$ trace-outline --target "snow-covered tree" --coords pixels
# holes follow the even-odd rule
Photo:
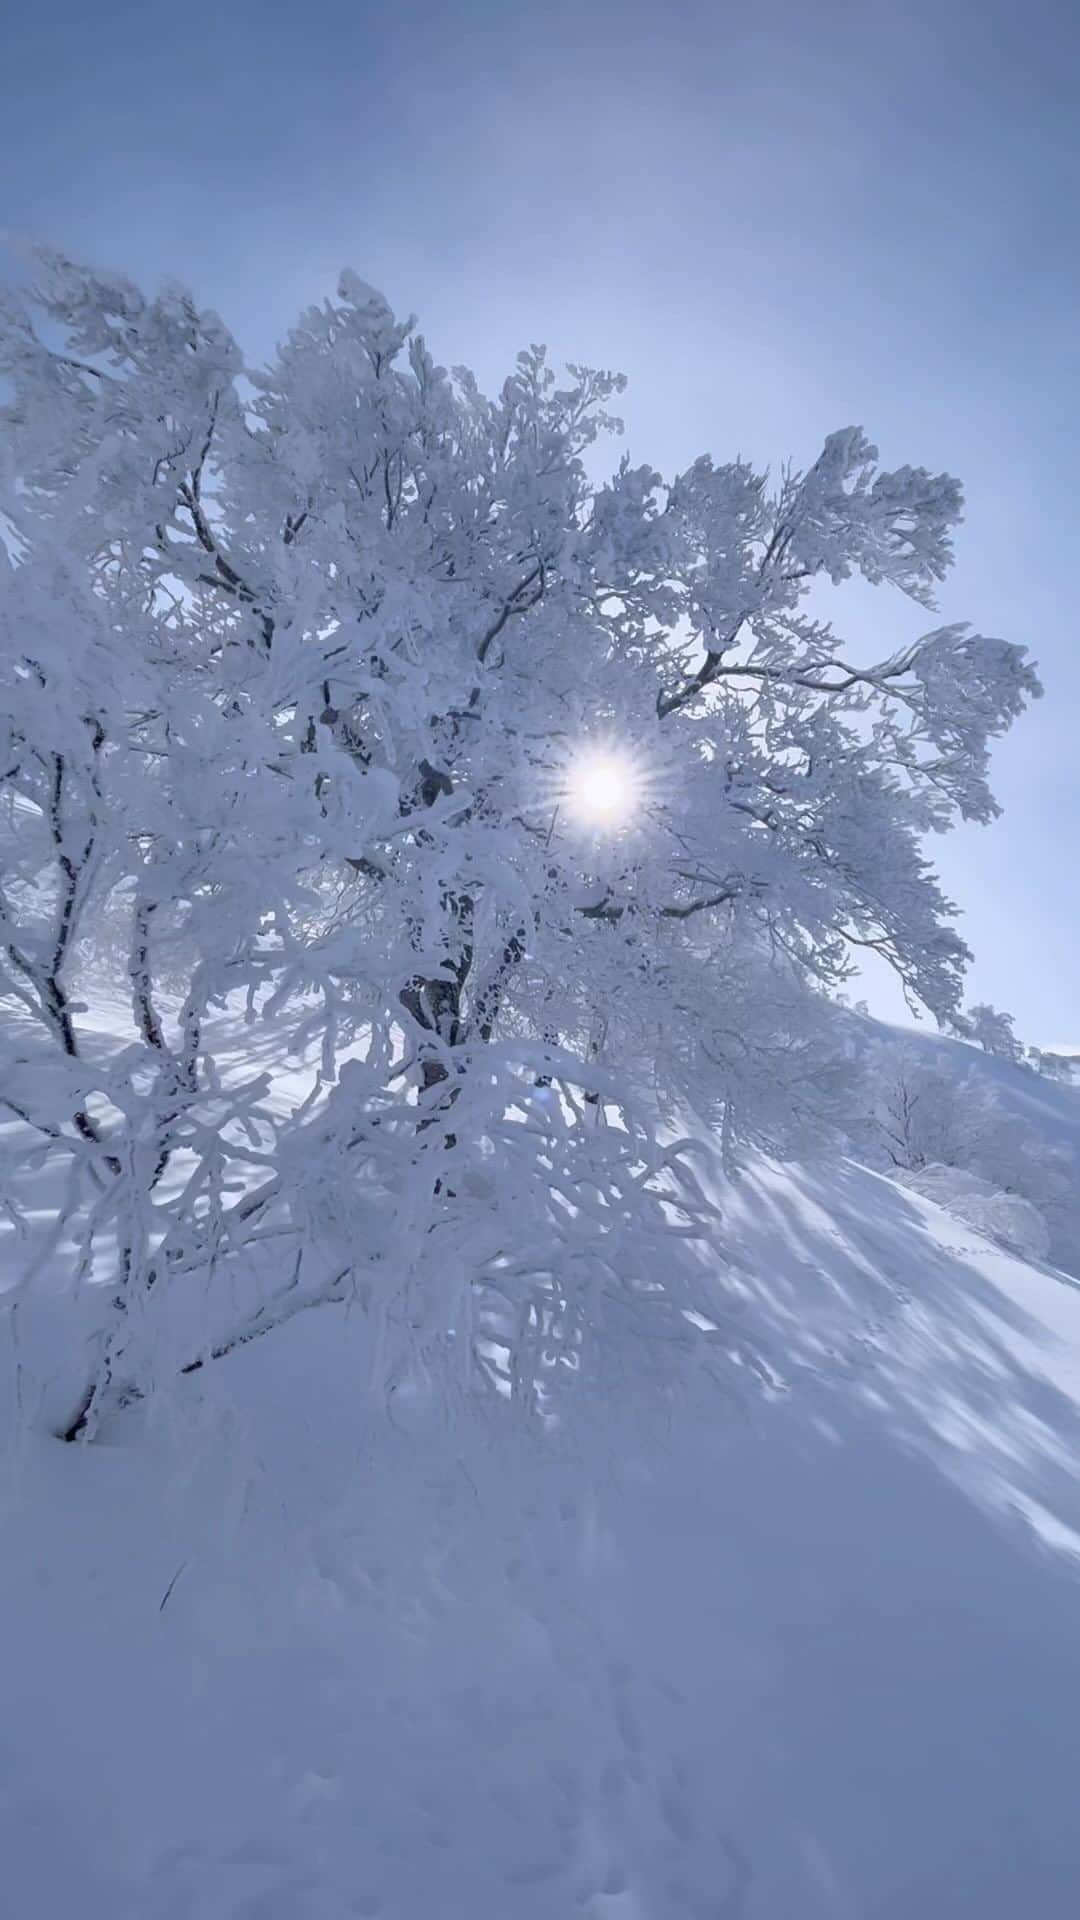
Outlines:
[[[947,1204],[946,1195],[985,1202],[1001,1195],[1024,1202],[1049,1223],[1059,1252],[1074,1260],[1077,1252],[1076,1163],[1066,1147],[1052,1144],[1016,1112],[1010,1112],[976,1070],[964,1070],[964,1052],[945,1047],[941,1059],[927,1059],[920,1049],[901,1041],[873,1048],[864,1067],[864,1103],[870,1127],[852,1129],[852,1144],[872,1162],[884,1165],[927,1194]],[[965,1176],[967,1185],[942,1181],[948,1171]],[[1027,1251],[1042,1254],[1047,1249],[1028,1241]],[[979,1224],[970,1209],[962,1216]]]
[[[1070,1055],[1030,1046],[1027,1051],[1027,1060],[1034,1070],[1045,1077],[1064,1083],[1072,1083],[1075,1061]]]
[[[921,840],[956,819],[991,820],[988,747],[1040,689],[1022,648],[948,625],[870,660],[806,608],[812,586],[860,575],[930,607],[962,505],[956,481],[910,466],[887,472],[859,428],[833,433],[809,468],[779,476],[702,456],[671,481],[623,459],[607,480],[593,477],[620,377],[574,365],[561,381],[531,347],[493,399],[436,363],[418,332],[354,275],[300,320],[268,367],[247,369],[222,323],[173,286],[156,297],[46,254],[33,295],[3,308],[2,603],[3,991],[16,1011],[3,1066],[7,1107],[72,1174],[65,1219],[114,1255],[114,1320],[73,1432],[151,1375],[166,1280],[244,1259],[256,1235],[293,1236],[296,1268],[237,1328],[209,1332],[190,1366],[322,1298],[366,1301],[380,1378],[437,1350],[529,1401],[613,1347],[599,1335],[631,1321],[686,1330],[673,1262],[660,1266],[656,1243],[701,1233],[709,1214],[682,1148],[658,1144],[665,1124],[690,1107],[738,1141],[782,1142],[820,1121],[838,1079],[826,997],[873,951],[939,1019],[956,1013],[966,953]],[[70,986],[79,939],[107,916],[125,926],[132,1043],[96,1047]],[[275,1109],[265,1077],[224,1052],[222,1013],[236,1007],[322,1048],[309,1102],[289,1117]]]
[[[982,1088],[973,1087],[966,1075],[950,1072],[945,1066],[928,1063],[901,1042],[872,1049],[865,1077],[868,1111],[888,1163],[903,1171],[918,1171],[930,1165],[962,1166],[977,1131],[984,1104]]]
[[[1024,1062],[1024,1047],[1014,1033],[1014,1016],[997,1009],[988,1003],[978,1003],[969,1008],[958,1025],[958,1030],[988,1053],[1017,1065]]]

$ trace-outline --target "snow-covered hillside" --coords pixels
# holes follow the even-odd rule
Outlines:
[[[1062,1146],[1080,1154],[1080,1070],[1071,1082],[1052,1079],[1037,1072],[925,1027],[898,1027],[875,1021],[864,1021],[859,1024],[877,1038],[893,1039],[913,1048],[926,1060],[946,1064],[957,1074],[974,1074],[1011,1114],[1035,1130],[1048,1145]]]
[[[45,1429],[78,1373],[77,1315],[69,1299],[40,1285],[2,1315],[3,1515],[0,1857],[7,1912],[40,1920],[565,1920],[1014,1920],[1072,1920],[1080,1901],[1080,1484],[1080,1287],[1060,1272],[1013,1258],[922,1200],[848,1161],[801,1171],[760,1165],[722,1193],[726,1258],[710,1282],[729,1351],[758,1358],[655,1408],[614,1400],[559,1436],[520,1429],[499,1406],[469,1411],[411,1386],[385,1410],[364,1398],[366,1325],[358,1309],[327,1305],[124,1413],[93,1446],[62,1446]],[[1067,1131],[1074,1094],[983,1064],[1008,1093]]]
[[[960,1218],[1015,1251],[1049,1261],[1080,1277],[1080,1081],[1052,1078],[942,1033],[886,1025],[862,1016],[839,1014],[857,1076],[845,1124],[854,1156],[940,1203]]]

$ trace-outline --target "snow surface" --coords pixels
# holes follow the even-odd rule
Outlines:
[[[615,1405],[559,1438],[523,1431],[501,1409],[452,1411],[413,1388],[384,1412],[364,1399],[364,1319],[340,1305],[306,1315],[118,1420],[108,1441],[65,1448],[44,1431],[78,1374],[80,1333],[71,1300],[42,1288],[0,1319],[3,1712],[0,1718],[0,1864],[7,1912],[32,1920],[564,1920],[1014,1920],[1071,1920],[1080,1908],[1080,1444],[1080,1286],[1056,1270],[1014,1258],[923,1199],[849,1162],[799,1170],[760,1165],[722,1195],[729,1266],[715,1275],[717,1317],[741,1328],[769,1377],[696,1392],[656,1417]],[[1075,1092],[1033,1086],[1066,1120]]]

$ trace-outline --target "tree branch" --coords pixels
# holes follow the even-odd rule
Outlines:
[[[547,584],[543,560],[539,559],[532,571],[518,586],[508,600],[497,618],[482,638],[477,651],[478,661],[483,664],[492,644],[515,614],[526,612],[538,603],[543,596]],[[529,599],[522,601],[521,597],[534,583],[538,583],[535,591]]]

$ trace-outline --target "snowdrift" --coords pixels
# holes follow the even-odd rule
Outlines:
[[[717,1317],[741,1328],[765,1375],[700,1392],[647,1423],[633,1405],[608,1404],[574,1430],[545,1438],[410,1389],[384,1414],[363,1400],[363,1318],[330,1305],[196,1375],[93,1447],[63,1447],[41,1429],[56,1306],[5,1314],[0,1853],[9,1912],[81,1920],[560,1920],[722,1920],[1011,1920],[1018,1911],[1071,1920],[1080,1899],[1076,1782],[1080,1774],[1080,1288],[1050,1268],[1013,1257],[923,1199],[849,1163],[800,1173],[762,1165],[723,1194],[729,1264],[715,1276]]]

